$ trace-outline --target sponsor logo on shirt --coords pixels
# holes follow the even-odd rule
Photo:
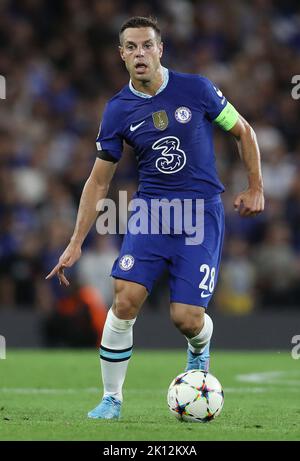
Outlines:
[[[178,138],[174,136],[168,136],[158,140],[152,145],[152,149],[161,151],[161,155],[156,161],[155,165],[157,169],[161,172],[166,174],[170,174],[175,173],[181,170],[184,166],[186,162],[186,155],[184,151],[180,147],[180,142]]]

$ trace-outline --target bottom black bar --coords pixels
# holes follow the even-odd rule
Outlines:
[[[191,458],[196,457],[203,456],[207,457],[208,453],[212,453],[214,458],[219,450],[223,458],[227,451],[230,457],[234,451],[235,455],[241,448],[241,454],[245,455],[245,448],[249,457],[253,452],[253,456],[257,456],[257,450],[266,449],[271,450],[276,448],[276,454],[286,454],[286,450],[294,448],[287,445],[295,445],[295,442],[263,441],[196,441],[129,441],[95,441],[91,442],[79,441],[70,442],[58,441],[37,442],[31,441],[26,442],[0,441],[0,453],[8,452],[10,459],[14,459],[12,455],[21,456],[19,459],[26,459],[27,453],[33,460],[33,455],[37,455],[38,460],[47,453],[47,456],[62,456],[65,452],[68,459],[74,456],[87,460],[88,456],[92,456],[93,461],[110,457],[120,457],[123,459],[138,459],[141,457],[151,458],[153,456],[161,458],[175,456],[182,458],[187,457]],[[213,451],[211,452],[204,451],[208,449]]]

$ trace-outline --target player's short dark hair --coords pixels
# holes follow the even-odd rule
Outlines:
[[[156,18],[151,16],[148,17],[136,16],[125,21],[122,25],[120,29],[119,35],[120,43],[122,42],[122,33],[128,28],[140,28],[149,27],[153,29],[156,33],[158,39],[161,40],[161,31]]]

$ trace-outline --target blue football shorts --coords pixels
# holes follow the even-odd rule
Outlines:
[[[188,233],[183,230],[180,234],[175,232],[175,221],[171,222],[170,232],[166,234],[140,233],[133,233],[129,231],[125,234],[119,256],[114,263],[111,274],[114,278],[126,280],[142,284],[150,293],[155,282],[166,268],[169,274],[170,301],[198,306],[206,308],[213,294],[218,277],[224,234],[224,209],[221,199],[218,195],[204,200],[203,225],[203,242],[196,245],[187,244]],[[151,215],[150,202],[149,198],[142,197],[150,207],[145,207],[144,214],[150,219]],[[194,205],[191,213],[197,213]]]

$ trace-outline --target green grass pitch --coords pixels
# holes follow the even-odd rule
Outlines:
[[[172,441],[229,440],[300,440],[300,360],[294,360],[288,352],[227,352],[213,351],[211,358],[211,371],[223,384],[225,395],[225,403],[221,415],[209,424],[178,422],[169,412],[166,401],[166,393],[171,380],[185,368],[185,351],[149,351],[135,350],[129,366],[124,393],[124,401],[121,421],[103,421],[86,419],[87,412],[98,404],[101,396],[99,363],[97,350],[70,350],[26,351],[8,350],[6,360],[0,360],[0,440],[41,440]]]

